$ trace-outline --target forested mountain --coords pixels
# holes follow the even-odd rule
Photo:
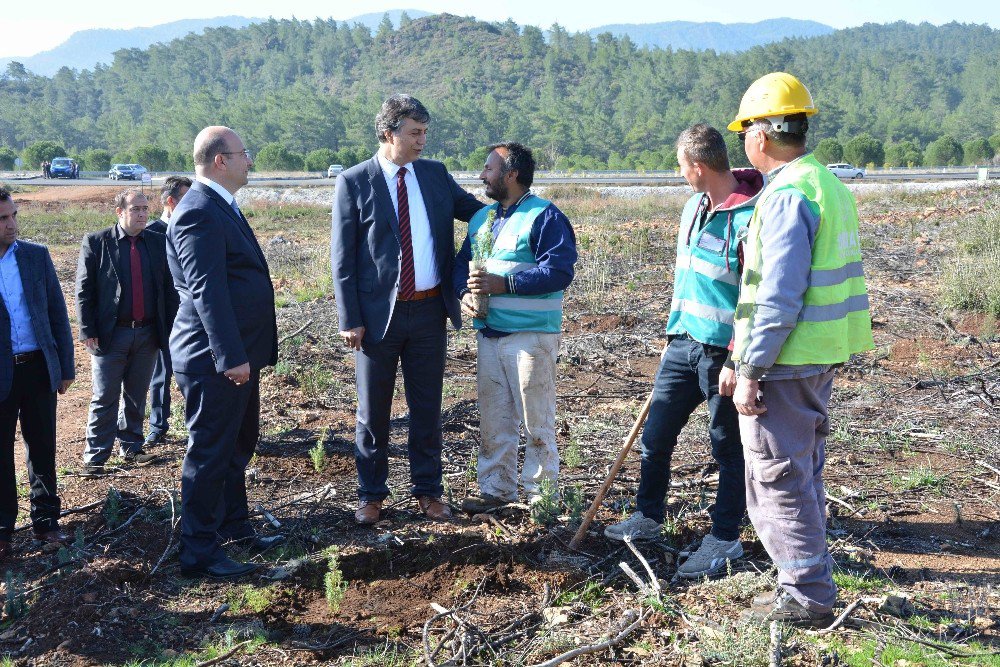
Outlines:
[[[0,78],[0,143],[19,151],[35,141],[50,140],[79,155],[87,148],[108,149],[124,158],[141,146],[168,150],[171,165],[184,159],[199,128],[219,122],[237,128],[251,148],[302,155],[315,150],[340,151],[337,161],[347,162],[375,149],[373,118],[385,95],[403,90],[419,97],[434,113],[429,153],[478,168],[484,144],[504,138],[518,139],[536,148],[541,162],[547,166],[659,168],[673,164],[673,143],[681,128],[702,120],[723,127],[734,115],[747,84],[764,73],[778,69],[795,73],[809,86],[822,112],[812,120],[811,142],[834,137],[845,143],[867,132],[879,143],[909,141],[918,153],[946,133],[963,142],[995,134],[1000,126],[1000,32],[981,25],[869,25],[808,39],[791,39],[737,54],[639,48],[628,38],[571,34],[553,25],[548,42],[539,28],[483,22],[444,14],[404,21],[398,30],[385,23],[373,34],[365,27],[332,21],[271,20],[241,29],[216,28],[166,44],[117,51],[113,65],[79,73],[64,68],[51,78],[37,77],[12,64]]]
[[[779,18],[752,23],[730,23],[677,21],[643,24],[615,24],[599,26],[586,31],[594,37],[606,32],[618,37],[628,36],[639,47],[651,47],[696,50],[714,50],[720,52],[736,52],[793,37],[814,37],[835,32],[832,27],[814,21]]]

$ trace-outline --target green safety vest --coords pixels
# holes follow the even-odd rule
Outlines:
[[[740,361],[748,346],[757,307],[756,294],[761,278],[762,262],[760,232],[763,223],[760,213],[770,196],[777,192],[792,191],[805,197],[819,213],[820,222],[814,240],[809,281],[797,323],[784,344],[775,363],[783,365],[842,364],[853,354],[874,348],[868,298],[861,260],[856,203],[852,193],[810,154],[786,165],[762,192],[750,221],[745,249],[745,266],[735,318],[735,339],[733,359]]]
[[[666,331],[667,335],[687,334],[696,341],[723,348],[728,347],[733,337],[733,318],[738,296],[740,278],[737,233],[747,225],[753,211],[753,201],[728,209],[718,210],[711,215],[702,229],[696,229],[704,207],[708,205],[708,196],[702,193],[691,197],[683,209],[677,241],[674,289]]]
[[[563,291],[537,295],[497,294],[489,296],[489,311],[486,319],[473,318],[473,327],[481,329],[487,326],[495,330],[510,333],[528,331],[536,332],[559,333],[561,329]],[[493,243],[493,250],[486,263],[486,269],[489,273],[505,276],[534,268],[538,265],[530,245],[530,237],[532,226],[537,217],[549,206],[551,202],[530,194],[507,220]],[[469,223],[469,238],[474,247],[477,233],[493,233],[485,224],[489,211],[498,212],[499,203],[479,210]]]

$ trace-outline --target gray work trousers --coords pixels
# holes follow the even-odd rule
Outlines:
[[[556,366],[560,341],[559,333],[518,332],[502,337],[490,338],[478,333],[477,381],[481,439],[477,470],[478,484],[482,493],[516,502],[518,473],[517,468],[521,426],[526,436],[525,458],[520,478],[529,502],[540,495],[540,483],[545,479],[557,482],[559,461],[555,429],[556,403]]]
[[[760,382],[762,400],[768,411],[759,416],[739,416],[746,468],[748,514],[765,549],[779,570],[778,584],[810,611],[825,613],[832,609],[836,600],[837,590],[832,578],[833,561],[827,549],[825,499],[822,476],[825,460],[825,443],[830,430],[828,411],[835,371],[802,378]]]
[[[92,356],[92,396],[83,459],[85,464],[103,464],[112,456],[116,435],[123,453],[141,449],[143,441],[143,427],[146,399],[158,350],[157,339],[154,325],[139,328],[116,327],[108,349]]]

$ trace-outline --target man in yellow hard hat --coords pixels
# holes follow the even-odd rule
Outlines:
[[[806,150],[807,119],[818,111],[808,90],[796,77],[779,71],[755,80],[743,97],[737,117],[727,128],[740,133],[749,162],[768,177],[750,221],[745,246],[745,265],[735,317],[733,358],[739,366],[734,401],[739,414],[746,469],[748,513],[765,548],[779,570],[777,589],[755,598],[749,616],[761,621],[775,620],[814,627],[829,625],[837,593],[825,537],[825,495],[822,478],[826,438],[830,430],[828,407],[836,368],[844,364],[853,354],[873,348],[869,306],[861,262],[856,203],[850,191]]]

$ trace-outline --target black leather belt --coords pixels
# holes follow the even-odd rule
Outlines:
[[[18,365],[26,363],[32,360],[37,357],[42,355],[42,353],[39,349],[27,352],[13,355],[14,364]]]
[[[138,320],[120,319],[116,322],[118,327],[133,328],[131,329],[140,328],[152,325],[155,321],[153,318],[146,318],[148,319]]]

